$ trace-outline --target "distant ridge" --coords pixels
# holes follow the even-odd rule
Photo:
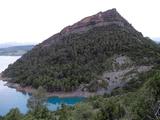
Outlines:
[[[33,43],[23,43],[11,42],[7,42],[5,43],[0,43],[0,48],[5,48],[10,47],[19,46],[32,45],[36,45]]]
[[[23,45],[21,46],[13,46],[4,48],[0,48],[0,56],[21,56],[30,50],[35,46],[33,45]]]
[[[153,38],[154,41],[158,43],[160,43],[160,37],[156,37],[158,38]]]

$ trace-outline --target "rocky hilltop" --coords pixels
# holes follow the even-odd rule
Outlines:
[[[114,7],[114,9],[108,10],[104,12],[100,12],[96,14],[85,18],[74,24],[70,26],[68,26],[61,30],[60,33],[56,34],[49,38],[49,44],[50,43],[55,43],[56,41],[60,42],[60,39],[64,36],[72,34],[81,34],[87,32],[87,31],[92,29],[96,27],[101,27],[105,26],[116,25],[120,27],[126,27],[124,28],[128,30],[128,31],[136,33],[142,36],[142,34],[140,32],[136,31],[132,25],[128,23],[128,21],[121,16],[117,11]],[[47,40],[43,42],[43,46],[47,46],[50,45],[46,43],[48,43],[48,40]],[[50,40],[51,38],[52,40],[51,42]]]
[[[109,10],[105,12],[100,12],[95,15],[87,17],[72,25],[73,26],[68,26],[61,31],[62,34],[66,34],[77,33],[86,32],[86,31],[91,29],[95,27],[97,27],[111,25],[115,24],[122,27],[128,27],[128,29],[132,29],[133,31],[133,27],[118,13],[116,9],[113,9]]]
[[[153,41],[148,38],[143,37],[143,35],[139,32],[126,20],[118,13],[116,9],[112,9],[105,12],[100,12],[95,15],[87,17],[76,23],[63,29],[61,32],[54,35],[35,47],[33,49],[23,56],[13,64],[8,67],[3,73],[3,76],[12,78],[13,79],[9,82],[18,83],[22,86],[31,86],[35,88],[42,86],[51,92],[60,91],[73,91],[78,93],[87,92],[98,94],[111,93],[116,90],[120,88],[133,88],[138,85],[142,83],[139,76],[144,73],[150,71],[158,61],[158,55],[159,47]]]

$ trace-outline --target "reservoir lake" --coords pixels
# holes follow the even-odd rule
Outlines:
[[[27,94],[21,93],[23,92],[16,91],[16,89],[5,86],[6,82],[1,80],[0,81],[0,116],[2,116],[6,114],[10,111],[10,109],[14,108],[18,108],[21,112],[21,113],[25,114],[28,110],[27,105],[27,100],[29,99],[30,95],[26,93]],[[72,105],[70,106],[74,105],[79,102],[85,99],[82,97],[72,97],[62,98],[56,97],[52,97],[47,99],[47,105],[48,109],[54,111],[60,108],[61,104]],[[15,62],[16,60],[20,58],[20,56],[0,56],[0,72],[1,72],[7,68],[9,64],[11,64]]]

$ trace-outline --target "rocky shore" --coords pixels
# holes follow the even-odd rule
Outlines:
[[[88,97],[93,96],[97,93],[85,92],[82,91],[78,89],[72,92],[62,92],[64,91],[60,92],[47,92],[47,97],[61,97],[59,98],[68,97]],[[12,88],[13,88],[20,92],[32,94],[35,90],[36,91],[37,90],[31,87],[32,86],[22,87],[20,84],[14,83],[9,82],[10,78],[3,78],[1,74],[0,75],[0,80],[6,81],[8,82],[4,85],[9,87]]]
[[[96,93],[87,92],[83,92],[79,90],[75,90],[77,91],[69,92],[47,92],[47,97],[61,97],[59,98],[68,97],[85,97],[94,96],[95,94]],[[14,88],[18,91],[31,94],[35,91],[37,90],[31,87],[32,86],[24,87],[23,87],[16,83],[13,83],[7,82],[5,85],[11,88]]]

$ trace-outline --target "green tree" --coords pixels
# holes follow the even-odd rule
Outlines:
[[[4,117],[4,120],[22,120],[22,115],[19,110],[18,108],[14,108],[16,109],[11,109],[9,113]]]
[[[147,86],[149,90],[149,91],[151,94],[155,99],[155,101],[159,100],[160,98],[160,70],[156,71],[154,75],[153,74],[153,78],[152,76],[149,81]]]
[[[60,115],[59,120],[65,120],[69,117],[70,113],[69,115],[69,110],[65,104],[62,104],[61,106],[61,110],[59,112]]]
[[[40,87],[32,93],[32,95],[28,100],[28,105],[27,103],[28,108],[32,111],[33,109],[33,111],[40,108],[45,107],[45,103],[46,99],[47,95],[46,97],[47,93],[46,95],[46,90],[41,87]]]
[[[114,103],[113,101],[107,101],[100,109],[100,111],[97,116],[99,117],[96,117],[100,119],[98,120],[112,120],[119,119],[123,117],[124,117],[125,113],[125,111],[123,107],[118,103]]]
[[[87,104],[83,103],[81,104],[80,104],[76,106],[75,105],[75,110],[73,111],[72,116],[73,118],[71,119],[76,120],[94,120],[95,116],[95,112],[94,114],[93,107],[92,106],[86,103]]]

